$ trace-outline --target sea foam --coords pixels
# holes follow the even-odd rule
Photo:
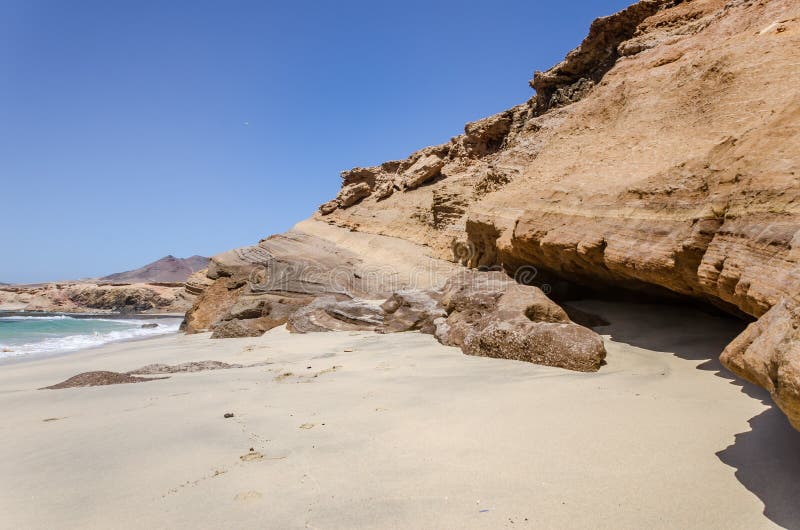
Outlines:
[[[0,317],[0,321],[14,327],[15,322],[28,327],[24,334],[15,337],[13,329],[0,336],[0,358],[15,358],[34,355],[66,353],[111,343],[153,337],[177,332],[180,324],[179,319],[162,319],[152,320],[99,318],[77,319],[62,315],[52,316],[16,316]],[[116,329],[98,330],[81,330],[82,325],[88,328],[96,327],[98,322]],[[71,329],[54,329],[46,324],[49,322],[56,324],[69,325]],[[156,328],[141,328],[144,323],[158,323]],[[41,330],[29,328],[37,323],[41,323]]]

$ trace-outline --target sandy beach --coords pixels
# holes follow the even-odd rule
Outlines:
[[[0,527],[5,528],[636,528],[751,528],[793,527],[800,519],[800,433],[793,431],[760,390],[733,379],[714,359],[742,324],[685,308],[585,301],[575,305],[604,317],[611,324],[596,329],[606,337],[607,363],[598,373],[580,373],[519,362],[466,356],[422,334],[327,333],[295,335],[278,328],[259,338],[209,340],[207,335],[178,335],[111,345],[58,357],[0,365]],[[155,382],[57,390],[37,390],[83,372],[97,370],[128,371],[152,363],[172,364],[205,360],[259,365],[255,367],[177,374]]]

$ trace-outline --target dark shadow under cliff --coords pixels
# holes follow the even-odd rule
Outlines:
[[[749,421],[752,430],[735,435],[735,442],[725,449],[717,453],[718,458],[726,464],[736,469],[735,477],[764,503],[764,515],[777,524],[790,529],[800,528],[800,433],[792,428],[783,414],[774,405]],[[765,392],[764,403],[770,403]]]
[[[765,390],[740,379],[723,367],[718,357],[727,344],[747,326],[745,322],[710,308],[671,303],[655,304],[651,298],[646,303],[632,304],[629,298],[627,302],[613,301],[594,301],[590,304],[574,301],[566,303],[569,313],[571,308],[578,309],[580,318],[589,319],[585,322],[599,333],[611,335],[614,340],[650,350],[670,352],[683,359],[702,362],[696,368],[709,371],[739,387],[743,393],[770,407],[748,421],[752,430],[736,434],[733,444],[715,454],[721,461],[736,470],[735,475],[738,481],[764,504],[764,515],[776,524],[788,528],[800,528],[800,432],[795,431],[781,412],[773,403]],[[681,333],[652,333],[653,329],[664,325],[665,318],[679,325]],[[636,309],[638,326],[620,325],[628,317],[631,305]]]

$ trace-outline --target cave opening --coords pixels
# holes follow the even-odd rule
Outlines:
[[[707,300],[674,292],[660,286],[642,283],[614,284],[595,278],[567,278],[553,271],[526,265],[512,267],[478,267],[484,270],[502,269],[520,283],[537,287],[556,303],[563,308],[572,321],[618,341],[650,350],[669,352],[684,359],[704,362],[697,368],[712,370],[722,377],[734,378],[720,363],[719,357],[725,347],[756,319],[725,303],[714,304]],[[748,391],[762,397],[762,392],[754,387]]]

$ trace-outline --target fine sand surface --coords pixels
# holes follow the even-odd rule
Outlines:
[[[597,330],[608,336],[608,365],[591,375],[511,361],[469,357],[422,334],[339,333],[291,335],[281,328],[256,339],[209,340],[207,335],[174,336],[114,345],[55,358],[0,366],[0,528],[23,528],[744,528],[797,527],[800,520],[800,437],[755,389],[732,380],[713,359],[741,326],[728,320],[687,309],[585,301],[576,306],[602,315],[612,323]],[[271,362],[257,367],[178,374],[154,382],[59,390],[36,390],[89,370],[129,371],[150,363],[176,363],[204,360],[241,364]]]

